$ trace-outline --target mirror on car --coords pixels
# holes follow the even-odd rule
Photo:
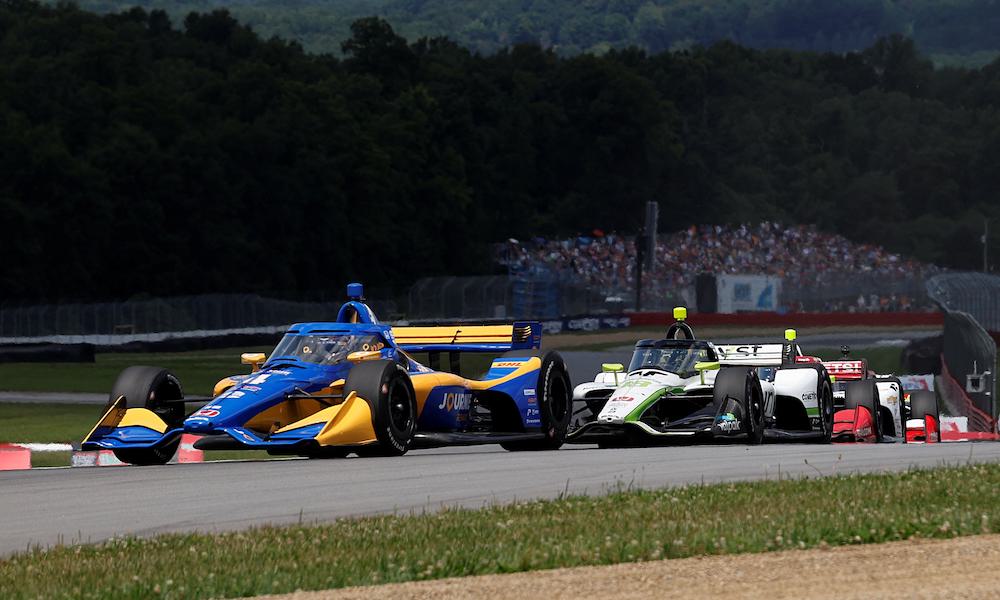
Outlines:
[[[381,358],[381,352],[376,350],[377,351],[358,351],[348,354],[347,360],[354,363],[370,360],[375,360]]]
[[[257,352],[259,353],[245,353],[241,354],[241,360],[242,364],[251,365],[253,373],[259,370],[261,365],[266,361],[266,354]]]

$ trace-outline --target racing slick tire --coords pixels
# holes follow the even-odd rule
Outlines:
[[[845,408],[853,409],[859,406],[865,407],[872,416],[873,427],[875,431],[876,443],[883,442],[883,436],[879,397],[875,381],[871,379],[856,381],[851,381],[847,383],[845,391]]]
[[[713,393],[713,404],[716,408],[716,414],[727,398],[734,398],[742,404],[747,412],[745,416],[743,429],[748,445],[758,445],[762,443],[764,438],[764,416],[763,395],[759,381],[754,370],[746,367],[728,367],[720,370],[716,378]]]
[[[348,374],[344,387],[345,398],[352,391],[368,402],[372,414],[373,426],[376,436],[377,444],[359,447],[356,451],[359,456],[397,456],[405,454],[409,449],[416,429],[417,413],[415,394],[407,372],[399,363],[389,360],[374,360],[360,363],[352,368]]]
[[[125,408],[144,408],[153,412],[166,423],[168,430],[181,427],[185,418],[183,390],[178,378],[170,371],[158,367],[144,366],[131,366],[121,371],[112,388],[105,412],[118,397],[125,396]],[[175,455],[180,443],[180,435],[173,440],[155,448],[131,449],[114,449],[114,454],[122,462],[137,465],[164,465]]]
[[[525,451],[556,450],[563,445],[573,414],[572,387],[566,366],[562,358],[557,352],[551,351],[543,356],[536,389],[536,394],[541,423],[541,428],[546,437],[542,439],[502,443],[501,446],[508,451]]]
[[[910,391],[910,404],[909,413],[906,418],[909,419],[918,419],[922,420],[928,415],[934,418],[936,422],[940,423],[940,419],[936,396],[934,392],[924,390]]]

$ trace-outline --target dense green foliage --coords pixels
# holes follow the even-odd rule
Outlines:
[[[985,64],[1000,48],[995,32],[1000,30],[1000,5],[989,0],[479,0],[201,0],[79,0],[82,7],[106,13],[133,6],[164,9],[179,18],[192,11],[205,12],[224,7],[265,36],[276,35],[301,41],[309,51],[338,52],[340,42],[347,38],[351,21],[376,14],[385,18],[405,37],[447,36],[474,50],[491,53],[515,43],[538,43],[564,54],[604,51],[612,47],[638,46],[652,52],[728,40],[752,47],[842,52],[866,48],[878,37],[900,32],[914,38],[921,50],[943,63]]]
[[[0,249],[0,298],[101,297],[194,292],[338,288],[349,277],[401,287],[422,275],[490,270],[489,241],[536,235],[565,235],[596,227],[634,232],[647,199],[660,200],[662,230],[694,223],[775,220],[812,223],[946,265],[976,266],[983,215],[998,215],[994,200],[1000,160],[1000,62],[978,70],[935,70],[904,37],[885,38],[863,52],[843,55],[753,50],[729,44],[650,56],[637,49],[565,58],[528,44],[482,57],[442,38],[408,43],[377,18],[358,21],[344,46],[346,58],[306,54],[296,43],[260,39],[224,12],[190,16],[177,28],[163,12],[135,10],[101,17],[70,6],[46,7],[27,0],[1,0],[0,5]]]
[[[0,575],[5,599],[63,598],[68,599],[231,598],[384,583],[710,555],[736,554],[929,538],[941,539],[1000,532],[1000,465],[972,465],[888,474],[782,479],[779,465],[772,467],[770,481],[726,483],[657,490],[617,490],[603,497],[567,496],[549,501],[520,502],[475,510],[449,509],[422,514],[373,516],[314,526],[268,527],[223,534],[171,534],[148,538],[116,538],[97,545],[63,546],[21,553],[0,561]],[[299,468],[360,470],[355,462],[371,459],[348,459],[337,464],[294,465]],[[268,468],[290,468],[281,464],[260,464],[261,480],[266,480]],[[420,457],[408,458],[418,470]]]

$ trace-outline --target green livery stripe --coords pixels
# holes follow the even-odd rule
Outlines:
[[[806,410],[807,416],[812,417],[819,417],[820,415],[820,411],[819,407],[814,407],[812,408],[806,408]]]
[[[675,388],[677,387],[668,389],[664,388],[652,394],[625,417],[624,421],[629,422],[634,422],[639,420],[641,416],[650,406],[669,393],[683,393],[683,388]]]

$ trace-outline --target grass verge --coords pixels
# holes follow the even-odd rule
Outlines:
[[[103,407],[99,405],[71,404],[42,404],[0,403],[0,442],[27,443],[69,443],[80,442],[101,416]]]
[[[620,491],[601,497],[567,497],[551,501],[534,501],[477,510],[452,509],[430,514],[345,519],[329,525],[254,529],[240,533],[168,535],[150,539],[118,539],[100,545],[34,550],[0,562],[0,582],[5,582],[4,598],[186,598],[231,597],[436,578],[692,556],[891,541],[919,537],[945,537],[1000,532],[1000,465],[993,464],[911,471],[907,473],[691,486],[657,491]]]
[[[217,381],[229,375],[248,372],[248,368],[240,363],[240,353],[245,352],[271,352],[271,347],[249,347],[243,348],[195,351],[175,353],[104,353],[96,355],[94,363],[12,363],[0,364],[0,389],[7,391],[69,392],[108,393],[118,375],[124,368],[134,365],[152,365],[170,369],[180,378],[188,395],[209,395]]]

